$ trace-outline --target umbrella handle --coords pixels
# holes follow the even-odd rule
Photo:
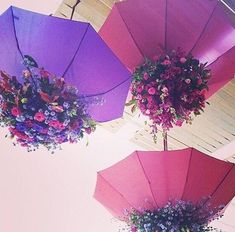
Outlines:
[[[168,149],[168,144],[167,135],[167,131],[163,130],[163,139],[164,151],[167,151]]]

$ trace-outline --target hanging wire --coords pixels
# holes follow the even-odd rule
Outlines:
[[[228,5],[224,0],[218,0],[223,4],[234,14],[235,14],[235,10],[230,6],[229,7],[229,3]]]
[[[70,15],[70,20],[72,20],[74,15],[75,10],[77,6],[77,5],[82,1],[78,0],[77,1],[75,4],[72,8],[71,17]]]

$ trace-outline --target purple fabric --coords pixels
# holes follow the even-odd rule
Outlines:
[[[129,72],[103,41],[90,24],[82,22],[77,22],[58,18],[39,14],[14,7],[10,7],[7,11],[0,16],[0,69],[5,71],[12,75],[19,76],[24,68],[22,64],[22,55],[30,55],[35,59],[40,67],[43,67],[50,72],[60,76],[64,76],[68,84],[75,85],[81,94],[90,98],[98,96],[103,99],[103,105],[91,105],[90,112],[93,118],[98,121],[108,121],[122,116],[125,102],[129,88],[131,79]]]
[[[232,79],[235,72],[235,67],[234,63],[235,57],[235,16],[228,11],[219,1],[215,0],[129,0],[121,2],[115,4],[110,14],[99,32],[102,37],[105,41],[126,66],[131,70],[142,63],[145,57],[151,58],[159,53],[161,47],[169,51],[176,48],[181,47],[187,52],[191,52],[197,58],[204,62],[211,63],[212,77],[209,83],[209,89],[208,98],[227,82]],[[225,66],[227,71],[223,73],[220,71]]]

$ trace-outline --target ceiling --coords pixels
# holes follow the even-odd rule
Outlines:
[[[123,118],[100,125],[95,133],[78,144],[72,145],[66,144],[63,149],[52,156],[45,150],[28,153],[21,147],[13,147],[11,141],[4,139],[0,140],[1,151],[0,156],[0,231],[9,232],[49,232],[53,231],[60,232],[105,232],[118,231],[119,225],[105,209],[92,198],[96,179],[96,171],[108,167],[126,156],[135,150],[163,150],[162,141],[160,133],[157,144],[153,143],[148,127],[144,125],[145,119],[138,112],[134,115],[130,113],[130,109],[126,108]],[[174,128],[169,134],[169,149],[178,149],[192,146],[203,152],[218,158],[235,162],[235,80],[233,80],[209,99],[210,104],[206,109],[204,114],[196,118],[192,125],[185,125],[181,128]],[[81,0],[75,10],[73,20],[89,21],[97,31],[101,27],[112,7],[114,0]],[[40,1],[22,0],[16,1],[5,1],[0,7],[1,12],[10,5],[14,5],[46,14],[54,13],[57,17],[69,18],[76,0],[65,0],[62,4],[60,0]],[[235,200],[228,207],[224,218],[215,224],[225,232],[235,232]],[[4,138],[6,130],[1,130],[0,137]],[[227,0],[227,4],[234,4],[234,0]],[[90,145],[85,146],[88,138]]]
[[[34,11],[41,13],[48,14],[48,15],[53,13],[57,10],[60,5],[62,1],[63,0],[33,0],[35,1],[29,0],[1,0],[0,9],[0,13],[1,13],[6,10],[9,6],[14,6]]]

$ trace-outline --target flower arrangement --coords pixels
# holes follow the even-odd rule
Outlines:
[[[206,64],[202,64],[191,55],[187,55],[179,48],[167,54],[164,52],[158,56],[155,56],[152,60],[146,59],[144,63],[135,69],[133,73],[133,77],[131,90],[132,94],[132,98],[127,105],[132,107],[132,113],[137,108],[139,108],[142,114],[148,116],[152,123],[151,125],[154,136],[157,131],[157,126],[161,126],[163,131],[167,131],[175,125],[178,126],[182,126],[183,122],[191,123],[192,119],[192,113],[195,115],[199,115],[205,106],[205,94],[208,89],[207,83],[210,76],[210,70],[206,69]]]
[[[206,203],[206,198],[197,204],[180,200],[173,203],[170,200],[164,207],[151,211],[147,210],[140,212],[134,210],[130,212],[125,220],[128,224],[128,231],[135,232],[202,232],[213,231],[218,230],[208,225],[213,220],[221,218],[222,216],[220,212],[224,206],[221,206],[212,210],[209,204]]]
[[[38,68],[37,63],[30,57],[26,55],[25,62],[27,69],[23,71],[20,82],[16,77],[11,76],[4,72],[1,72],[0,91],[0,122],[3,127],[8,127],[12,138],[16,138],[16,142],[22,146],[27,147],[29,151],[34,150],[41,145],[45,146],[49,150],[57,148],[63,143],[68,141],[72,143],[76,142],[82,138],[86,132],[88,134],[95,130],[95,123],[87,112],[87,107],[89,103],[83,97],[78,94],[78,90],[73,86],[67,85],[62,77],[57,77],[51,74],[42,68]]]

